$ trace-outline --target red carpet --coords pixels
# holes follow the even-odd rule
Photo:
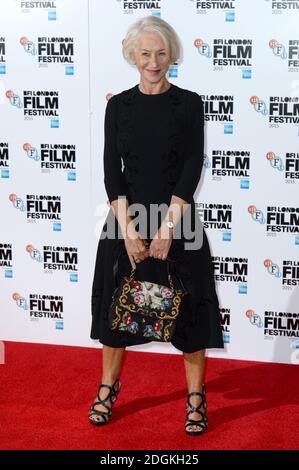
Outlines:
[[[36,344],[6,342],[5,365],[0,366],[1,376],[0,424],[1,428],[0,449],[7,449],[140,449],[144,450],[157,449],[299,449],[298,422],[298,370],[297,366],[231,360],[207,359],[207,372],[206,377],[209,429],[204,435],[195,437],[186,435],[183,428],[185,413],[186,385],[182,357],[175,355],[127,352],[122,377],[122,390],[114,407],[111,420],[108,425],[101,427],[91,426],[87,419],[87,413],[96,393],[100,374],[100,361],[101,351],[93,348],[66,347]]]

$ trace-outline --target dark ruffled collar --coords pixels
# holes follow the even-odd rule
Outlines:
[[[139,84],[135,85],[135,87],[132,87],[136,89],[137,95],[138,95],[145,98],[146,99],[151,99],[155,100],[161,98],[161,97],[164,98],[165,97],[172,92],[174,86],[175,87],[177,86],[171,83],[169,88],[164,92],[156,94],[148,94],[141,92],[139,88]]]
[[[129,154],[130,151],[129,146],[129,137],[132,133],[133,129],[131,121],[131,117],[134,104],[137,97],[142,98],[142,93],[138,90],[138,84],[130,88],[119,93],[119,117],[118,121],[119,131],[119,136],[125,156]],[[180,129],[180,124],[184,123],[184,119],[178,119],[181,117],[185,110],[184,90],[172,83],[171,87],[165,92],[160,95],[166,95],[169,99],[171,108],[170,129],[170,142],[172,147],[176,143]],[[161,96],[159,95],[143,95],[147,98]]]
[[[138,96],[149,98],[154,98],[158,97],[165,96],[169,97],[172,102],[178,103],[182,101],[184,94],[185,90],[172,83],[170,88],[167,91],[160,94],[152,95],[148,95],[141,92],[138,87],[138,84],[126,90],[122,91],[119,95],[121,102],[126,105],[130,105],[134,99]]]

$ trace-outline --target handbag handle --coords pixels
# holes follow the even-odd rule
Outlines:
[[[173,274],[179,282],[182,288],[184,294],[187,294],[188,292],[182,281],[181,277],[177,274],[176,269],[175,260],[168,256],[167,257],[164,261],[168,262],[167,263],[167,272],[171,288],[173,289],[173,281],[171,277],[171,271],[173,271]],[[127,251],[123,250],[117,257],[114,263],[113,268],[113,274],[114,284],[115,288],[116,288],[118,284],[117,280],[118,272],[119,259],[122,255],[127,253]],[[132,267],[130,275],[131,280],[134,275],[137,269]]]

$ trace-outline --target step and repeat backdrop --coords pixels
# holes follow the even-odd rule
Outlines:
[[[129,26],[139,18],[149,15],[159,16],[169,22],[179,34],[183,47],[182,60],[169,66],[168,81],[201,94],[205,104],[205,153],[203,174],[195,195],[198,211],[206,229],[212,251],[216,284],[220,302],[225,350],[208,350],[208,356],[297,364],[299,355],[299,32],[299,0],[212,0],[208,1],[186,0],[70,0],[36,1],[2,0],[0,7],[0,312],[0,339],[4,340],[99,347],[99,343],[89,338],[91,317],[91,288],[98,239],[109,209],[103,179],[103,122],[107,97],[139,83],[139,72],[123,60],[121,43]],[[154,342],[132,348],[141,351],[179,353],[172,345]]]

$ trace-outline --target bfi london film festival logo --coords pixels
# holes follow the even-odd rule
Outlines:
[[[295,184],[299,179],[299,153],[295,152],[286,152],[283,158],[274,152],[270,151],[272,152],[267,152],[266,157],[271,167],[279,173],[284,176],[285,183],[291,184]]]
[[[291,341],[290,346],[290,359],[292,363],[297,364],[299,363],[299,312],[276,311],[270,310],[265,310],[261,315],[250,309],[245,312],[245,314],[251,325],[263,331],[264,339],[267,340],[273,340],[278,337],[281,338],[289,338]]]
[[[194,45],[201,57],[211,60],[213,67],[213,71],[220,72],[237,68],[241,69],[241,75],[242,79],[251,79],[252,75],[253,39],[232,39],[218,38],[213,39],[212,46],[199,37],[194,40]]]
[[[233,134],[234,112],[234,95],[200,95],[204,102],[204,113],[206,121],[210,121],[214,123],[223,123],[223,128],[224,134]]]
[[[17,0],[20,9],[22,13],[30,13],[34,11],[42,11],[44,10],[47,14],[48,21],[56,21],[57,19],[57,3],[61,3],[56,0],[48,1],[25,1]]]
[[[22,97],[10,89],[6,91],[5,95],[12,107],[23,110],[24,120],[33,120],[34,117],[46,117],[50,118],[50,128],[59,128],[59,91],[43,90],[23,90]]]
[[[269,236],[277,236],[278,233],[285,233],[289,234],[294,235],[294,244],[297,245],[299,244],[299,207],[267,206],[266,216],[263,211],[254,205],[250,205],[247,210],[253,220],[266,227],[266,234]]]
[[[61,231],[62,228],[61,223],[61,196],[51,195],[42,195],[26,194],[25,199],[20,197],[14,193],[9,194],[9,199],[13,207],[21,212],[26,213],[27,223],[35,223],[41,220],[49,221],[53,221],[52,225],[53,231]]]
[[[5,243],[1,242],[0,245],[0,267],[3,271],[3,275],[5,279],[11,279],[13,276],[13,248],[11,243]]]
[[[0,36],[0,76],[3,75],[5,75],[7,70],[6,69],[6,38],[2,36]]]
[[[64,305],[63,296],[51,295],[32,293],[28,294],[28,299],[17,292],[12,293],[12,298],[16,304],[19,309],[29,317],[30,321],[34,321],[36,322],[49,320],[54,321],[55,329],[62,330],[64,326]]]
[[[24,50],[28,55],[36,57],[39,67],[47,67],[52,64],[65,65],[65,75],[74,75],[74,37],[38,37],[35,42],[24,36],[19,41]]]
[[[280,43],[275,39],[271,39],[269,42],[269,47],[272,51],[274,56],[281,59],[286,62],[288,68],[288,72],[299,72],[299,40],[295,39],[289,39],[287,45]]]
[[[277,279],[281,279],[282,287],[285,290],[292,290],[293,287],[299,287],[299,261],[291,260],[283,260],[282,264],[282,268],[276,263],[270,259],[265,259],[263,264],[267,271],[269,275],[270,275]]]
[[[130,14],[143,12],[144,14],[161,17],[161,11],[163,3],[163,0],[157,0],[153,1],[147,0],[133,0],[129,1],[125,0],[115,0],[120,4],[124,14]]]
[[[240,294],[247,294],[248,288],[248,258],[226,257],[221,257],[213,256],[212,260],[214,268],[214,275],[216,283],[220,283],[225,282],[237,285],[239,295]]]
[[[248,211],[250,215],[251,213],[251,218],[256,222],[260,223],[261,224],[265,224],[266,220],[263,212],[254,205],[250,205],[248,208]]]
[[[233,207],[231,204],[217,203],[196,203],[197,210],[200,217],[203,223],[204,228],[212,230],[218,230],[221,234],[222,241],[231,241],[232,227]]]
[[[249,321],[251,325],[252,325],[260,329],[260,327],[261,329],[264,325],[263,321],[260,315],[255,313],[252,309],[250,309],[246,311],[245,314]]]
[[[0,179],[9,179],[10,177],[10,159],[9,144],[8,142],[0,141]]]
[[[226,22],[234,22],[235,18],[236,0],[225,1],[221,0],[214,0],[206,1],[208,0],[201,1],[203,0],[189,0],[194,3],[197,14],[208,14],[218,12],[224,13],[225,15],[224,17]]]
[[[239,181],[239,185],[240,189],[249,189],[250,183],[250,171],[251,153],[250,151],[236,150],[212,150],[210,158],[206,153],[204,156],[204,167],[211,171],[212,180],[217,181],[228,180],[232,178]]]
[[[264,1],[268,2],[270,6],[271,4],[272,14],[283,14],[284,12],[288,12],[293,13],[298,12],[299,6],[299,1],[297,0],[266,0]]]
[[[279,128],[279,126],[283,124],[290,125],[297,125],[298,128],[299,120],[299,96],[294,96],[290,97],[270,96],[267,103],[263,100],[256,96],[251,96],[249,101],[255,111],[263,116],[268,116],[269,128]]]
[[[59,271],[64,273],[66,271],[69,275],[69,282],[78,282],[78,248],[69,246],[43,246],[42,250],[38,249],[31,244],[28,244],[25,248],[30,257],[30,259],[39,263],[42,264],[45,274],[53,274]]]
[[[230,335],[231,327],[230,329],[231,323],[231,308],[223,307],[222,307],[218,310],[220,311],[221,319],[221,323],[223,339],[224,343],[230,343]]]
[[[38,163],[42,173],[50,173],[55,170],[55,176],[57,172],[66,173],[68,181],[76,181],[77,150],[75,144],[69,144],[41,143],[38,148],[27,142],[23,146],[24,153],[28,159]],[[1,164],[1,142],[0,144],[0,166]]]

